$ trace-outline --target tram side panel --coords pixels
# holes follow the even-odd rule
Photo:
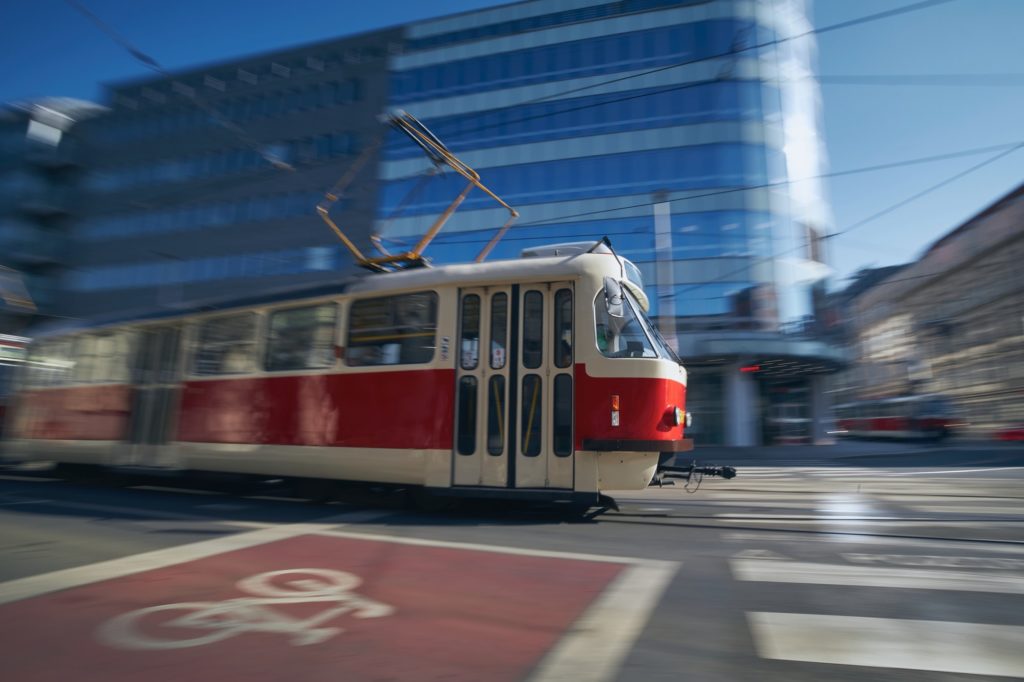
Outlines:
[[[185,468],[412,484],[427,483],[429,466],[441,452],[447,464],[451,452],[454,396],[454,370],[445,368],[332,373],[185,381],[175,444]]]
[[[5,450],[11,458],[41,460],[52,459],[76,463],[103,464],[112,463],[115,447],[126,440],[131,422],[133,387],[127,384],[111,384],[29,389],[19,394]]]

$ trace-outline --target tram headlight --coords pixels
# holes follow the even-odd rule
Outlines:
[[[685,411],[681,408],[673,405],[667,412],[666,418],[669,424],[674,427],[682,425],[689,427],[692,422],[692,417],[691,413]]]

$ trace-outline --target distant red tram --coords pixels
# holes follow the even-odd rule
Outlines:
[[[953,435],[963,422],[956,417],[950,401],[943,395],[916,395],[855,402],[837,406],[835,410],[837,421],[837,430],[840,435],[855,437],[941,440]]]
[[[602,491],[645,488],[671,454],[691,449],[684,430],[687,373],[646,316],[648,304],[636,267],[608,250],[574,246],[538,251],[529,258],[366,275],[333,286],[78,329],[34,340],[4,450],[7,458],[101,465],[245,473],[279,477],[308,477],[427,487],[458,492],[593,501]]]

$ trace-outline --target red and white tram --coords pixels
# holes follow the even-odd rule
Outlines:
[[[837,406],[835,410],[839,435],[852,437],[941,440],[954,434],[964,423],[956,417],[949,399],[940,395],[916,395],[855,402]]]
[[[538,251],[524,259],[417,269],[354,278],[334,286],[215,306],[189,312],[87,327],[34,340],[4,451],[9,459],[333,479],[446,489],[452,493],[506,494],[596,503],[602,490],[644,489],[659,472],[677,473],[659,456],[691,449],[685,430],[686,371],[644,314],[648,304],[635,267],[606,248],[570,246]]]

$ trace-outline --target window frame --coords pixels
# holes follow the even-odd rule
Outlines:
[[[338,324],[341,316],[339,302],[335,300],[314,302],[304,302],[300,304],[266,310],[264,314],[265,321],[262,333],[258,335],[263,344],[259,351],[260,361],[259,365],[263,372],[278,374],[292,372],[323,372],[337,369]],[[312,366],[307,360],[301,367],[271,367],[270,359],[274,343],[274,317],[303,310],[311,310],[332,307],[333,313],[329,324],[325,322],[313,327],[330,327],[331,335],[329,347],[329,360],[328,364]],[[308,358],[310,353],[316,351],[315,337],[312,347],[305,348],[304,352]]]

